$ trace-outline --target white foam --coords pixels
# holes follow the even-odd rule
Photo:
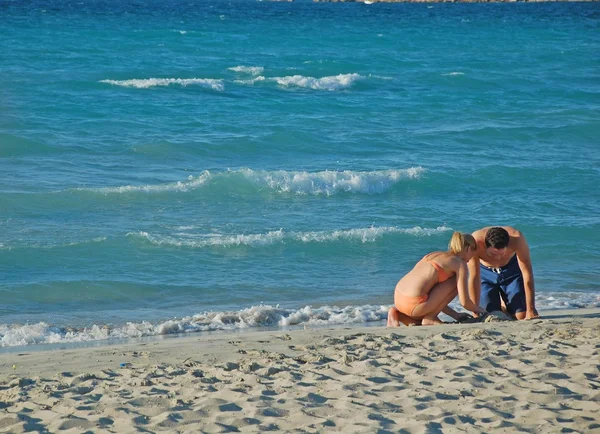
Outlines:
[[[328,63],[332,63],[336,64],[340,62],[336,60],[323,59],[319,59],[317,60],[310,60],[302,62],[305,64],[317,63],[321,64]]]
[[[395,169],[365,172],[355,171],[326,171],[316,172],[294,171],[256,171],[249,169],[240,169],[242,175],[256,185],[267,187],[279,192],[289,192],[298,194],[325,195],[329,196],[340,192],[373,194],[385,192],[402,179],[418,179],[426,170],[421,167],[413,167],[408,169]]]
[[[340,241],[345,241],[365,243],[373,243],[387,234],[405,234],[413,236],[430,236],[440,233],[452,231],[450,227],[442,226],[430,229],[417,226],[412,228],[386,227],[375,227],[327,231],[287,232],[282,229],[256,234],[236,234],[232,235],[214,234],[205,235],[201,238],[190,236],[183,238],[175,238],[171,236],[153,235],[143,231],[137,232],[129,232],[127,236],[146,240],[155,245],[162,246],[185,247],[194,248],[221,247],[225,248],[241,246],[257,247],[294,242],[307,243],[322,243]]]
[[[270,82],[274,82],[283,87],[296,87],[316,90],[333,91],[342,90],[350,87],[358,80],[366,78],[354,72],[349,74],[341,74],[334,76],[329,76],[318,78],[300,75],[277,77],[269,77],[259,76],[251,80],[237,80],[236,83],[243,84],[253,84],[264,81]]]
[[[336,76],[329,76],[320,78],[308,77],[298,75],[283,77],[277,77],[273,78],[279,85],[285,87],[294,86],[304,88],[308,88],[316,90],[320,90],[333,91],[348,88],[356,81],[362,77],[361,75],[355,73],[351,74],[340,74]]]
[[[591,292],[570,292],[566,291],[550,292],[544,292],[536,291],[535,297],[536,307],[543,317],[543,311],[551,310],[564,309],[595,308],[600,308],[600,294]],[[450,305],[452,307],[461,309],[459,304],[458,299],[454,299]]]
[[[179,226],[175,228],[175,229],[183,231],[187,231],[192,230],[196,228],[196,226]]]
[[[100,243],[105,241],[108,239],[105,237],[97,237],[90,240],[77,241],[61,245],[58,247],[64,247],[75,246],[93,243]]]
[[[112,332],[106,327],[99,327],[95,325],[91,327],[80,330],[74,330],[64,329],[41,322],[41,323],[22,325],[8,325],[4,324],[0,325],[0,347],[5,347],[22,346],[36,344],[47,344],[69,342],[84,342],[108,339]]]
[[[157,193],[173,191],[178,192],[185,192],[196,188],[208,182],[212,177],[209,171],[204,171],[197,177],[189,176],[187,181],[163,184],[134,186],[129,185],[114,187],[90,188],[77,188],[78,191],[91,191],[103,194],[119,194],[135,192]]]
[[[49,325],[43,322],[30,325],[14,325],[0,324],[0,347],[12,347],[36,344],[73,343],[128,338],[218,330],[230,330],[269,326],[284,326],[304,324],[311,325],[325,325],[361,323],[386,319],[388,306],[348,306],[343,308],[326,306],[318,308],[307,306],[299,310],[283,309],[278,306],[259,305],[237,311],[207,312],[179,319],[170,320],[155,324],[145,321],[138,323],[129,322],[124,325],[115,327],[93,325],[89,327],[77,329],[67,329]]]
[[[326,325],[361,324],[372,322],[383,322],[387,317],[387,312],[393,300],[390,293],[390,305],[365,305],[338,307],[334,306],[326,306],[315,308],[311,306],[305,306],[299,309],[283,309],[278,306],[264,305],[254,306],[236,311],[221,311],[201,313],[191,316],[154,323],[144,321],[135,323],[129,322],[119,326],[95,325],[79,329],[56,327],[43,322],[25,325],[15,324],[0,324],[0,347],[13,347],[37,344],[72,343],[173,334],[198,332],[216,330],[231,330],[264,327],[282,327],[304,325]],[[545,311],[556,309],[591,308],[600,308],[600,296],[596,293],[569,292],[547,293],[537,292],[536,297],[536,306],[543,316]],[[450,305],[457,306],[456,300]]]
[[[451,72],[449,73],[445,73],[441,75],[443,76],[457,76],[464,75],[464,73],[462,72]]]
[[[169,86],[174,84],[182,86],[197,85],[211,89],[215,91],[223,91],[224,87],[223,80],[219,79],[193,78],[186,79],[176,78],[150,78],[146,79],[114,80],[106,79],[99,82],[119,86],[133,88],[149,88],[161,86]]]
[[[375,78],[383,80],[389,80],[387,81],[394,80],[394,77],[386,76],[382,76],[373,74],[369,74],[369,77]]]
[[[259,76],[252,79],[240,80],[234,80],[234,84],[235,83],[243,85],[253,85],[258,82],[266,81],[266,78],[263,76]]]
[[[250,74],[256,76],[261,75],[264,71],[264,67],[246,66],[237,66],[228,68],[230,70],[235,72],[242,73]]]
[[[113,187],[89,188],[77,188],[78,191],[91,191],[103,194],[120,194],[136,192],[157,193],[172,191],[177,192],[186,192],[206,185],[215,178],[234,180],[240,179],[253,185],[260,189],[265,188],[273,190],[279,193],[290,193],[304,195],[324,195],[329,196],[341,193],[382,194],[404,179],[419,179],[426,169],[420,167],[413,167],[406,169],[394,169],[362,172],[358,171],[323,171],[319,172],[289,171],[280,170],[276,171],[253,170],[248,168],[214,173],[205,170],[197,177],[190,176],[187,181],[153,185],[129,185]]]
[[[600,307],[600,295],[596,293],[566,292],[568,291],[547,293],[536,291],[535,298],[537,308],[562,309],[586,308],[595,307]]]

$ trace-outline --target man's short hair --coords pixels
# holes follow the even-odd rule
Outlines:
[[[509,243],[510,237],[508,233],[504,228],[500,227],[491,227],[487,232],[485,238],[485,244],[486,248],[492,248],[501,249],[507,247]]]

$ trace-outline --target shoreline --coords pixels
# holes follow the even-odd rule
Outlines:
[[[15,318],[5,319],[6,323],[0,325],[0,353],[19,352],[23,350],[34,351],[115,345],[130,342],[134,343],[151,339],[166,339],[170,337],[195,336],[216,333],[240,333],[252,331],[287,331],[306,328],[367,327],[377,327],[385,323],[390,305],[381,304],[381,299],[373,303],[354,305],[349,304],[333,305],[328,304],[316,305],[309,305],[299,308],[284,308],[277,305],[259,305],[243,307],[236,311],[222,310],[212,310],[192,314],[184,312],[181,316],[165,314],[157,319],[150,316],[134,316],[134,320],[122,318],[117,322],[114,317],[108,324],[103,313],[83,323],[66,320],[63,324],[55,322],[49,314],[45,319],[38,314],[37,318],[15,322]],[[571,292],[573,293],[539,294],[537,308],[547,313],[568,309],[578,310],[598,307],[598,297],[595,293]],[[451,307],[461,312],[461,306],[456,302],[451,303]],[[442,313],[441,318],[444,321],[453,321]]]
[[[581,433],[600,428],[600,401],[599,354],[600,308],[541,312],[545,318],[541,320],[392,328],[367,326],[280,331],[255,331],[187,336],[161,340],[47,351],[30,351],[24,346],[19,353],[0,353],[0,431],[20,432],[35,420],[36,429],[103,432],[176,431],[242,431],[261,432],[266,430],[323,432],[338,431],[388,431],[422,432],[425,427],[454,431],[459,423],[466,432],[501,432],[521,429],[557,432],[564,428]]]
[[[118,353],[122,348],[124,352],[138,350],[142,347],[153,347],[166,356],[169,363],[176,363],[177,360],[170,357],[170,351],[183,352],[187,354],[190,346],[199,347],[206,350],[212,350],[232,340],[243,342],[267,344],[266,338],[277,340],[286,335],[293,336],[297,339],[303,341],[330,336],[338,337],[356,333],[365,333],[381,335],[392,333],[413,337],[445,332],[457,328],[468,327],[501,328],[550,321],[558,323],[578,318],[600,317],[600,308],[584,308],[580,309],[559,309],[539,312],[543,319],[520,322],[516,321],[473,324],[446,323],[438,326],[408,327],[402,325],[396,328],[387,328],[385,320],[375,323],[319,325],[292,326],[285,329],[268,327],[264,329],[257,328],[207,331],[149,336],[138,338],[129,338],[106,340],[49,344],[40,344],[0,348],[0,382],[7,369],[19,361],[19,366],[33,371],[21,371],[28,374],[37,373],[41,375],[48,375],[50,371],[43,369],[40,360],[54,362],[54,354],[59,353],[77,358],[99,355],[109,352]],[[104,368],[93,364],[83,366],[92,369]],[[65,366],[64,361],[56,360],[61,367]],[[102,363],[107,362],[102,358]],[[66,362],[72,367],[72,363]]]

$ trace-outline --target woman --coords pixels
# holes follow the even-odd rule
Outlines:
[[[409,325],[414,324],[431,325],[443,323],[437,316],[442,311],[456,320],[463,320],[470,316],[466,314],[460,314],[447,306],[458,294],[461,305],[466,309],[477,314],[486,314],[485,310],[481,308],[470,299],[468,291],[468,274],[467,263],[472,257],[476,251],[477,246],[474,238],[469,234],[454,232],[450,241],[447,252],[433,252],[423,257],[396,285],[394,297],[395,307],[390,308],[388,315],[388,326],[398,326],[400,322]]]

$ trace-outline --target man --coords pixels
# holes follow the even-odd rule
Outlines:
[[[538,318],[538,314],[535,307],[535,292],[533,271],[528,244],[521,232],[511,227],[487,227],[476,231],[472,234],[476,241],[477,247],[476,253],[468,263],[469,273],[469,292],[471,299],[489,312],[502,310],[502,302],[507,313],[520,320]]]

